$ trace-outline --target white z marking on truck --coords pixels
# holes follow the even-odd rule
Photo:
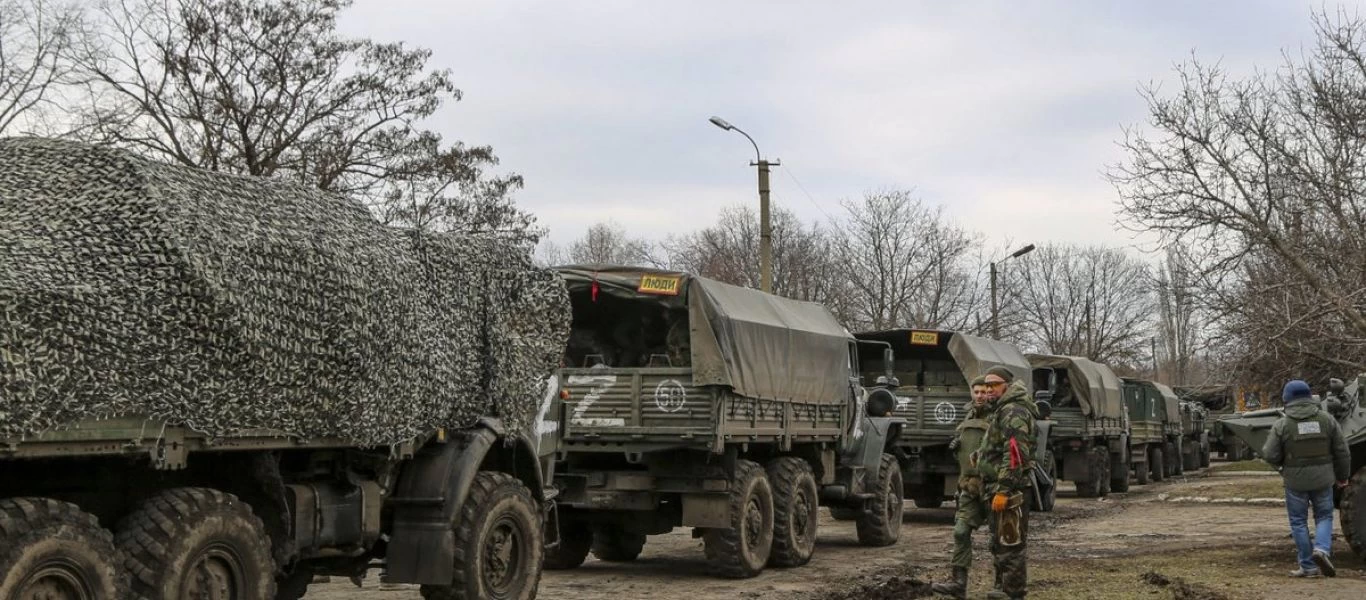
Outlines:
[[[537,434],[538,449],[542,437],[557,432],[559,428],[559,422],[548,418],[553,401],[559,391],[558,378],[555,374],[543,380],[546,389],[536,419],[535,429]]]
[[[578,425],[592,426],[597,424],[584,419],[584,415],[591,406],[609,389],[617,382],[617,375],[571,375],[568,379],[568,386],[591,386],[590,391],[575,406],[571,416],[571,423]]]

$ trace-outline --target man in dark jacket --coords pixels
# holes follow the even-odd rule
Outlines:
[[[969,569],[972,563],[972,533],[988,521],[988,510],[983,497],[983,488],[980,476],[976,471],[973,454],[979,449],[986,432],[990,403],[995,400],[983,375],[971,381],[973,403],[964,419],[956,428],[957,433],[949,447],[958,457],[960,470],[956,503],[953,550],[951,559],[952,581],[935,583],[931,587],[933,592],[957,598],[966,598]]]
[[[1350,474],[1350,453],[1338,423],[1315,402],[1308,384],[1300,380],[1287,382],[1283,390],[1284,415],[1274,424],[1262,450],[1264,461],[1279,468],[1284,481],[1287,510],[1293,538],[1297,547],[1299,568],[1290,573],[1292,577],[1336,576],[1335,569],[1330,560],[1333,525],[1333,486],[1345,487]],[[1313,509],[1316,528],[1312,547],[1307,526],[1307,515],[1311,505]]]

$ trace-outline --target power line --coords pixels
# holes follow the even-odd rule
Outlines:
[[[790,162],[784,166],[784,171],[803,193],[811,204],[829,220],[833,221],[836,219],[823,209],[800,181],[795,176],[792,170]]]

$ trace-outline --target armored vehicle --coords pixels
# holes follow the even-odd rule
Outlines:
[[[1150,480],[1159,481],[1178,473],[1179,458],[1181,449],[1181,423],[1179,411],[1179,400],[1172,389],[1163,384],[1135,378],[1123,378],[1123,394],[1129,417],[1130,462],[1137,481],[1140,485],[1147,484]]]
[[[944,500],[953,498],[957,488],[958,463],[949,446],[955,435],[955,429],[965,416],[972,400],[968,381],[995,366],[1004,366],[1028,385],[1031,371],[1027,360],[1013,345],[960,332],[927,330],[897,329],[855,333],[856,338],[889,344],[896,359],[891,371],[900,385],[895,391],[897,401],[893,415],[905,419],[906,424],[895,444],[905,486],[905,495],[914,500],[916,507],[933,508],[941,506]],[[872,377],[886,369],[873,348],[862,348],[865,354],[861,363],[866,377]]]
[[[562,438],[555,478],[562,531],[560,546],[547,556],[547,568],[577,568],[590,552],[604,561],[632,561],[640,554],[648,537],[685,525],[703,540],[705,555],[718,575],[737,578],[752,577],[768,566],[792,567],[808,563],[815,549],[819,505],[848,512],[857,520],[859,542],[875,546],[894,544],[900,535],[903,486],[895,458],[885,449],[897,432],[896,420],[886,416],[894,402],[888,389],[864,390],[858,379],[858,343],[824,307],[680,272],[613,266],[587,265],[556,268],[568,285],[573,315],[569,347],[557,376],[564,404],[560,419]]]
[[[1343,397],[1344,401],[1335,415],[1350,449],[1352,460],[1352,475],[1347,488],[1334,496],[1341,519],[1341,529],[1353,552],[1361,559],[1366,559],[1366,408],[1363,404],[1363,394],[1366,390],[1366,372],[1347,384]],[[1245,413],[1225,420],[1224,425],[1259,455],[1272,426],[1284,414],[1281,408],[1269,408]]]
[[[157,163],[117,150],[49,140],[0,139],[0,346],[0,599],[294,600],[318,574],[360,578],[381,567],[388,582],[420,584],[424,598],[529,600],[536,597],[545,542],[554,543],[552,472],[555,432],[535,418],[557,402],[538,383],[551,375],[568,336],[569,300],[558,276],[532,266],[529,252],[482,236],[427,236],[383,227],[358,201],[287,183]]]
[[[1047,404],[1048,425],[1039,429],[1041,444],[1049,448],[1048,465],[1054,472],[1062,472],[1062,479],[1074,482],[1079,497],[1103,497],[1110,491],[1127,491],[1129,483],[1129,423],[1122,393],[1122,381],[1106,366],[1081,357],[1029,354],[1027,358],[1032,366],[1035,397],[1042,409]]]

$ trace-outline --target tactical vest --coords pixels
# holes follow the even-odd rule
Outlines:
[[[1303,420],[1290,419],[1287,427],[1285,445],[1285,467],[1306,467],[1332,464],[1331,442],[1328,436],[1329,429],[1333,424],[1331,417],[1322,412],[1317,412],[1313,416]]]
[[[972,470],[969,464],[969,456],[980,447],[988,426],[985,419],[972,417],[971,413],[957,428],[960,436],[960,444],[957,450],[957,456],[961,474],[967,474]]]

